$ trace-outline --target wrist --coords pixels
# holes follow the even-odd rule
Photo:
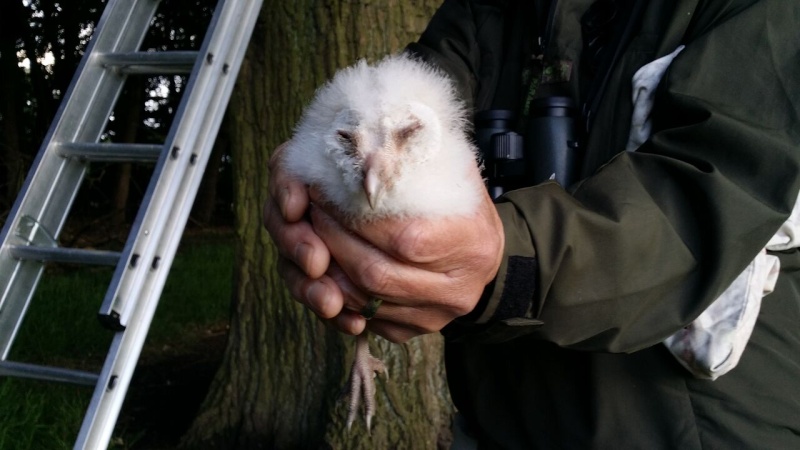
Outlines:
[[[502,342],[532,333],[543,323],[537,319],[538,312],[534,305],[534,300],[538,292],[538,264],[535,251],[529,231],[513,204],[509,203],[497,203],[496,208],[503,225],[503,235],[498,266],[494,278],[487,283],[473,309],[467,314],[456,319],[442,331],[447,340],[456,341]]]

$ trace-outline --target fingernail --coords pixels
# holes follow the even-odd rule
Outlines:
[[[278,203],[281,213],[283,217],[287,217],[287,213],[290,195],[290,190],[288,186],[284,186],[279,190],[278,195]]]
[[[306,304],[317,314],[324,318],[330,318],[329,315],[325,314],[324,307],[325,306],[328,294],[328,289],[322,282],[313,282],[308,288],[306,292]]]
[[[294,252],[294,258],[295,262],[300,265],[306,272],[308,268],[307,266],[311,259],[313,252],[313,248],[309,244],[305,243],[300,243],[296,245]]]
[[[315,304],[317,299],[323,294],[323,290],[325,287],[319,282],[313,282],[308,288],[306,292],[306,300],[310,303]]]

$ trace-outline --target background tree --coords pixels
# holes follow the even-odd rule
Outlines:
[[[75,1],[65,5],[59,3],[33,0],[24,3],[20,0],[9,2],[0,15],[0,109],[0,173],[0,221],[4,218],[22,184],[28,169],[47,130],[89,37],[93,25],[100,13],[97,0]]]
[[[0,94],[0,214],[0,224],[4,221],[67,89],[105,5],[103,0],[48,1],[36,0],[12,0],[0,16]],[[127,225],[134,216],[152,173],[152,164],[95,163],[91,166],[74,207],[62,239],[67,246],[83,240],[84,231],[89,232],[93,245],[105,240],[122,242],[127,233]],[[101,140],[114,142],[162,143],[181,98],[186,76],[130,76]],[[217,0],[163,0],[142,46],[142,51],[189,50],[199,48]],[[215,150],[198,196],[192,224],[229,224],[231,196],[229,157],[223,144]]]
[[[352,356],[353,338],[338,334],[290,299],[276,273],[276,250],[262,226],[262,206],[267,196],[267,163],[272,150],[291,135],[291,129],[316,88],[338,69],[362,57],[374,58],[395,50],[416,39],[432,15],[440,0],[351,2],[342,0],[307,0],[292,2],[265,0],[229,109],[230,143],[233,154],[237,247],[237,261],[231,327],[225,357],[204,405],[184,443],[191,448],[435,448],[448,440],[452,408],[446,391],[440,335],[420,337],[400,347],[378,339],[372,346],[388,365],[391,381],[379,380],[378,411],[371,435],[366,434],[362,421],[354,425],[352,434],[345,431],[345,405],[337,400],[344,385]]]

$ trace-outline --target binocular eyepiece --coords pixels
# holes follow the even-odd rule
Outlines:
[[[531,113],[522,135],[513,130],[516,118],[513,112],[508,110],[488,110],[477,113],[475,117],[475,135],[478,146],[484,157],[491,196],[496,199],[506,191],[534,185],[552,179],[566,188],[577,180],[580,161],[580,147],[576,132],[576,108],[570,97],[555,96],[537,99],[531,102]]]

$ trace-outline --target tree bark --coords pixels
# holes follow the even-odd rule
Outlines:
[[[202,226],[206,226],[211,225],[217,208],[217,189],[220,178],[219,175],[223,157],[229,150],[229,141],[227,133],[231,126],[226,126],[229,119],[225,118],[222,123],[222,125],[208,162],[191,212],[190,219],[193,223]]]
[[[294,2],[266,0],[231,100],[229,134],[233,160],[236,206],[237,264],[230,333],[223,362],[200,413],[184,439],[185,448],[437,448],[449,442],[449,428],[453,409],[446,389],[441,336],[431,334],[402,345],[394,345],[377,338],[372,341],[373,352],[387,363],[391,379],[378,378],[377,414],[369,436],[361,419],[349,433],[345,428],[346,406],[339,398],[353,358],[354,338],[334,332],[290,298],[276,272],[277,251],[262,226],[262,208],[267,195],[267,165],[272,149],[289,137],[302,109],[311,98],[315,89],[338,69],[362,57],[375,58],[401,48],[420,34],[440,0],[423,0],[413,3],[390,0],[363,2],[305,0]]]

